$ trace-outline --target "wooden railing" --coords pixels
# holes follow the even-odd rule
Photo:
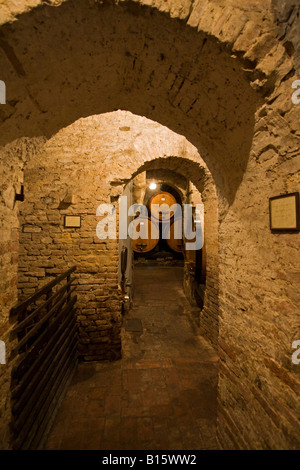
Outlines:
[[[11,318],[15,325],[12,331],[13,336],[17,338],[17,344],[12,353],[14,364],[12,371],[11,392],[13,445],[15,449],[36,449],[40,446],[53,414],[77,363],[77,329],[75,311],[76,295],[72,295],[75,289],[72,285],[74,279],[71,275],[77,267],[73,267],[64,273],[57,277],[11,310]]]

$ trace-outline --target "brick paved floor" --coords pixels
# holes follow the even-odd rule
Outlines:
[[[189,307],[182,290],[182,267],[171,267],[140,266],[135,268],[136,290],[133,309],[125,316],[122,334],[123,338],[123,359],[113,363],[90,363],[80,364],[61,406],[45,446],[46,449],[82,449],[121,450],[125,449],[168,450],[216,449],[215,429],[216,418],[217,357],[214,351],[206,341],[198,335],[196,328],[189,319]]]

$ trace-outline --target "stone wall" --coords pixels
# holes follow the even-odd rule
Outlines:
[[[246,173],[232,206],[221,223],[220,238],[220,260],[227,269],[220,269],[220,326],[219,351],[221,362],[219,385],[219,399],[218,428],[220,443],[226,448],[254,449],[253,448],[276,449],[299,448],[299,418],[300,368],[292,363],[292,343],[300,337],[299,299],[299,233],[271,233],[269,226],[269,215],[268,198],[276,195],[299,191],[300,148],[300,106],[293,105],[291,98],[293,93],[292,84],[297,77],[293,68],[290,73],[262,107],[257,111],[253,142]],[[295,14],[286,30],[293,31],[292,41],[297,49],[299,42],[299,30],[295,29],[299,18]],[[294,1],[294,9],[299,8]],[[284,1],[279,5],[284,8]]]
[[[10,353],[13,346],[10,336],[10,332],[12,327],[9,316],[10,310],[17,302],[18,298],[17,293],[18,264],[19,248],[19,225],[18,214],[21,203],[15,200],[16,194],[21,194],[21,186],[23,183],[23,173],[26,162],[40,147],[43,143],[45,139],[28,139],[24,138],[11,143],[0,149],[0,222],[1,227],[0,236],[0,250],[1,254],[0,267],[0,340],[5,342],[6,348],[6,364],[0,364],[0,449],[7,449],[10,445],[10,434],[9,430],[10,414],[10,381],[11,369],[13,364],[10,358]]]
[[[300,368],[292,363],[292,342],[299,337],[300,324],[299,317],[299,266],[297,261],[299,250],[299,233],[271,233],[269,226],[269,197],[299,190],[299,137],[300,107],[294,106],[291,101],[293,77],[284,82],[272,96],[269,102],[258,111],[256,117],[257,121],[249,165],[235,201],[221,224],[220,239],[220,261],[226,264],[226,269],[220,269],[220,348],[221,368],[219,386],[219,426],[220,440],[225,447],[244,448],[299,448],[299,402]]]
[[[118,359],[121,353],[120,333],[121,321],[121,294],[118,288],[118,240],[100,240],[96,235],[96,227],[100,219],[95,213],[100,203],[113,203],[118,213],[118,197],[123,194],[124,186],[146,163],[157,162],[158,168],[164,166],[159,159],[165,162],[170,154],[174,161],[182,162],[181,172],[206,189],[210,180],[205,164],[200,165],[201,160],[195,148],[183,137],[175,134],[163,126],[127,112],[118,112],[82,119],[60,132],[46,143],[40,155],[29,162],[25,172],[25,199],[20,212],[21,220],[19,278],[20,299],[30,295],[36,288],[49,280],[51,276],[62,272],[72,265],[77,265],[77,307],[80,336],[79,352],[85,360]],[[64,228],[64,215],[80,214],[82,221],[80,230]],[[193,164],[193,168],[189,170],[188,163]],[[218,337],[215,331],[210,337]]]

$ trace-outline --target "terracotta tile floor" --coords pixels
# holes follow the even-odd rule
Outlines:
[[[182,290],[182,267],[143,267],[139,266],[135,268],[136,290],[133,309],[125,316],[122,334],[123,338],[123,359],[113,363],[90,363],[80,364],[60,408],[46,444],[45,449],[152,450],[172,450],[217,449],[215,436],[216,414],[217,356],[209,344],[199,336],[188,315],[189,307]]]

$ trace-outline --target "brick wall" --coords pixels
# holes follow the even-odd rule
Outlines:
[[[10,414],[10,378],[12,363],[10,356],[11,349],[13,345],[10,338],[11,324],[9,317],[10,310],[17,302],[18,257],[19,253],[19,225],[18,214],[21,203],[15,200],[15,194],[21,192],[21,186],[23,182],[23,174],[25,163],[38,149],[44,141],[43,139],[28,139],[24,138],[11,143],[0,150],[0,182],[0,223],[1,227],[0,236],[0,251],[1,255],[0,268],[0,340],[5,342],[6,348],[6,364],[0,364],[0,449],[7,449],[10,445],[10,434],[9,430]]]

